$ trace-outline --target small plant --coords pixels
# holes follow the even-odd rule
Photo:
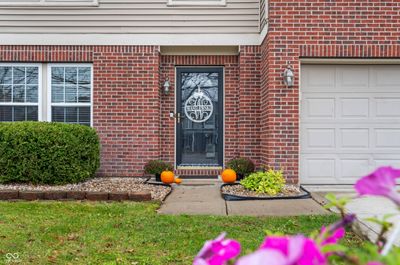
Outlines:
[[[253,162],[250,159],[246,158],[236,158],[229,161],[228,160],[227,167],[231,169],[232,169],[241,177],[245,177],[249,175],[254,172],[255,168],[255,166]]]
[[[265,193],[269,195],[275,195],[280,192],[281,192],[285,184],[285,181],[282,170],[278,170],[268,169],[270,170],[257,172],[251,174],[242,180],[240,183],[242,185],[247,189],[254,191],[258,193]]]
[[[159,160],[152,160],[148,162],[147,162],[144,168],[145,173],[155,175],[159,175],[164,171],[171,171],[173,170],[173,166],[169,163]]]

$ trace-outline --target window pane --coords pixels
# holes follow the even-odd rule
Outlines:
[[[38,119],[38,107],[32,106],[31,106],[27,107],[27,109],[26,114],[27,112],[26,120],[29,121],[37,121]]]
[[[79,114],[79,123],[82,124],[91,126],[90,125],[90,107],[80,107],[78,108]]]
[[[55,103],[59,103],[64,102],[64,87],[62,86],[52,86],[52,102]]]
[[[55,122],[65,122],[65,117],[64,112],[65,108],[63,107],[52,107],[52,121]]]
[[[52,107],[52,121],[55,122],[61,122],[79,124],[86,125],[90,126],[90,107]]]
[[[68,85],[76,85],[77,83],[77,68],[75,67],[66,67],[65,70],[65,84]]]
[[[0,122],[10,121],[37,121],[38,119],[38,107],[36,106],[0,106]]]
[[[12,84],[12,67],[4,66],[0,66],[0,84]]]
[[[65,102],[72,103],[76,103],[77,101],[77,87],[75,86],[71,86],[69,85],[65,87]]]
[[[78,95],[78,102],[90,102],[91,98],[90,99],[91,94],[90,87],[88,86],[79,86]]]
[[[0,102],[11,102],[11,94],[12,86],[10,85],[0,85]]]
[[[13,121],[25,121],[26,119],[26,107],[25,107],[17,106],[19,107],[14,107],[14,117]]]
[[[16,84],[24,84],[25,82],[25,67],[13,67],[13,83]]]
[[[59,84],[64,84],[64,67],[52,67],[51,70],[51,74],[52,78],[51,83],[52,81],[52,85]]]
[[[27,67],[26,70],[26,84],[38,85],[38,67]]]
[[[12,107],[10,106],[0,106],[0,120],[1,122],[8,121],[12,121]]]
[[[89,67],[80,67],[79,70],[78,79],[79,77],[79,84],[81,84],[86,85],[91,83],[91,68]]]
[[[38,86],[36,85],[27,85],[26,90],[26,102],[38,102]]]
[[[76,107],[70,107],[66,108],[66,116],[65,114],[66,119],[65,122],[70,123],[76,123],[78,122],[78,118],[77,109]]]
[[[25,102],[25,86],[23,85],[14,85],[13,98],[13,102]]]

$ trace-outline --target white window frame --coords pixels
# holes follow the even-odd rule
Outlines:
[[[93,127],[93,79],[94,81],[93,74],[93,64],[87,63],[60,63],[52,64],[54,63],[51,63],[47,64],[47,121],[51,122],[52,120],[52,107],[86,107],[90,107],[90,127]],[[51,71],[52,67],[90,67],[91,71],[91,78],[90,103],[52,103],[52,99],[51,78]]]
[[[15,63],[9,62],[11,63],[0,63],[0,66],[21,67],[38,67],[38,102],[36,103],[24,102],[0,102],[0,106],[37,106],[38,108],[38,121],[42,121],[43,117],[42,113],[43,105],[42,88],[43,84],[42,79],[42,64],[38,63]]]
[[[13,1],[0,1],[0,6],[13,6],[13,7],[17,6],[25,7],[30,6],[35,7],[40,6],[44,7],[48,6],[59,7],[83,6],[99,6],[99,4],[98,0],[42,0],[34,1],[24,0],[26,1],[21,1],[17,2]]]
[[[226,6],[226,0],[203,1],[189,0],[166,0],[168,1],[167,4],[169,6]]]

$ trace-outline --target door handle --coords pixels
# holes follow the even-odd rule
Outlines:
[[[181,113],[180,112],[176,113],[177,124],[178,123],[179,125],[181,118]]]

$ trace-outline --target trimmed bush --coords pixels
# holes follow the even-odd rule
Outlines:
[[[236,173],[245,177],[254,172],[255,168],[255,166],[251,159],[240,157],[238,158],[232,159],[227,163],[227,167],[234,170]]]
[[[165,162],[161,160],[151,160],[147,162],[144,167],[144,172],[147,174],[159,175],[160,174],[164,171],[166,170],[169,171],[173,171],[173,167],[172,164]]]
[[[94,129],[87,126],[61,123],[33,122],[6,122],[0,124],[0,183],[6,183],[15,182],[22,183],[45,184],[58,184],[75,183],[83,181],[93,176],[100,165],[100,146],[99,139]]]

